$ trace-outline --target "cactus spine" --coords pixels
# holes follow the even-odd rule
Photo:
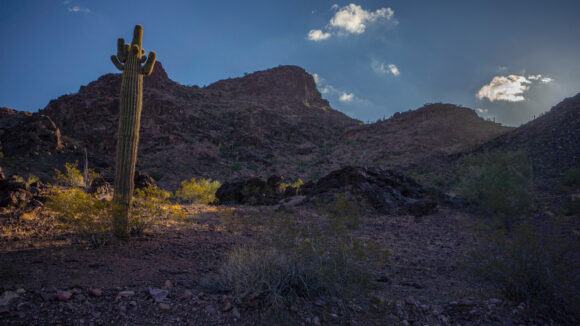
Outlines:
[[[134,177],[139,136],[140,120],[142,105],[143,75],[151,75],[156,58],[156,53],[152,50],[147,58],[144,54],[147,52],[142,49],[142,38],[143,30],[141,25],[136,25],[131,45],[125,43],[122,37],[118,39],[117,56],[113,55],[111,59],[114,65],[123,72],[120,96],[119,123],[116,156],[113,206],[113,219],[115,236],[120,239],[127,240],[129,236],[128,231],[128,217],[132,202],[134,187]]]

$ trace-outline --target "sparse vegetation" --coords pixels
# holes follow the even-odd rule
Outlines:
[[[468,156],[461,161],[458,170],[458,182],[455,187],[458,194],[472,203],[484,209],[491,216],[497,217],[498,226],[509,230],[515,226],[519,220],[533,209],[534,203],[534,191],[532,166],[524,152],[518,151],[514,152],[505,152],[485,153]]]
[[[480,248],[473,253],[472,260],[478,275],[495,287],[507,298],[515,302],[523,302],[532,314],[541,314],[551,319],[568,324],[573,324],[573,315],[577,318],[580,310],[580,287],[578,281],[578,273],[580,269],[576,255],[580,247],[577,242],[561,236],[563,224],[558,221],[550,221],[549,225],[544,225],[542,230],[536,226],[526,223],[519,225],[511,232],[501,230],[485,233],[482,239]]]
[[[389,251],[378,246],[373,241],[363,241],[351,235],[346,227],[337,227],[335,216],[324,217],[320,224],[304,220],[298,214],[282,210],[270,216],[255,216],[244,221],[267,227],[266,235],[256,245],[237,247],[228,253],[220,270],[218,278],[212,285],[215,290],[231,292],[236,300],[241,303],[254,302],[276,317],[284,315],[292,304],[312,303],[316,298],[334,296],[346,301],[354,296],[364,296],[371,285],[372,275],[377,267],[383,267],[388,263]],[[237,216],[227,214],[230,219]]]
[[[176,191],[175,196],[180,200],[184,202],[208,204],[216,201],[215,194],[221,185],[219,181],[215,180],[202,178],[198,180],[195,178],[193,178],[188,181],[182,181],[180,189]]]

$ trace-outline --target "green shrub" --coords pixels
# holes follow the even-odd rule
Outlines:
[[[469,156],[463,159],[458,170],[459,183],[455,186],[457,193],[472,203],[482,207],[492,216],[497,217],[500,226],[509,230],[514,226],[519,218],[527,213],[533,208],[534,200],[534,192],[532,166],[524,152],[505,152],[485,153]]]
[[[472,258],[477,274],[500,290],[505,297],[516,302],[524,302],[532,313],[540,313],[551,318],[565,323],[570,321],[569,317],[575,314],[577,319],[580,308],[580,284],[578,277],[580,270],[577,253],[580,248],[578,242],[561,236],[561,226],[557,223],[551,224],[557,226],[556,230],[541,230],[529,224],[524,223],[516,227],[510,234],[503,231],[496,231],[487,235],[482,239],[480,248],[473,253]]]
[[[193,178],[188,181],[186,180],[181,183],[182,187],[178,190],[176,192],[175,196],[179,199],[185,202],[191,202],[207,204],[211,203],[215,201],[215,194],[221,185],[220,181],[208,179],[203,178],[198,180]]]
[[[17,182],[29,184],[29,185],[35,182],[40,180],[36,175],[32,174],[28,174],[28,176],[25,180],[23,177],[17,175],[13,175],[11,179]]]
[[[56,185],[64,187],[81,187],[81,188],[85,186],[85,182],[83,174],[78,168],[78,162],[72,163],[67,162],[65,165],[65,172],[55,169],[55,173],[54,181]],[[88,174],[88,184],[90,185],[92,181],[100,175],[92,169],[89,169]]]
[[[98,200],[92,195],[86,193],[79,188],[70,188],[66,189],[52,188],[49,194],[46,207],[55,214],[57,220],[63,228],[73,231],[83,239],[87,240],[94,246],[104,245],[111,240],[112,232],[111,206],[110,202]]]

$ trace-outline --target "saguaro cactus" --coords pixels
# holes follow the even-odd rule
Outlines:
[[[147,58],[145,55],[146,51],[142,47],[142,40],[143,30],[141,25],[136,25],[131,45],[125,43],[123,38],[118,39],[117,55],[111,57],[112,62],[119,70],[123,71],[120,95],[120,104],[118,138],[116,156],[113,207],[113,213],[114,233],[118,239],[128,239],[128,217],[132,203],[134,187],[134,177],[139,136],[140,120],[142,105],[143,75],[151,75],[156,59],[156,53],[152,50]]]

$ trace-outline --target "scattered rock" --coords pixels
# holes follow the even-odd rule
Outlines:
[[[118,297],[130,297],[134,295],[135,293],[134,291],[126,290],[127,291],[122,291],[118,293]]]
[[[18,288],[20,289],[17,289],[16,293],[19,295],[21,295],[25,293],[26,291],[26,290],[22,288]]]
[[[0,306],[8,306],[11,302],[19,297],[19,296],[16,292],[10,291],[5,291],[0,298]]]
[[[182,295],[180,299],[183,300],[187,300],[192,298],[193,296],[193,295],[192,291],[188,290],[185,290]]]
[[[169,291],[164,289],[153,288],[155,289],[149,289],[149,293],[156,303],[159,303],[165,300],[169,293]]]
[[[173,288],[173,285],[171,281],[167,280],[166,280],[163,287],[165,289],[169,289]]]
[[[153,188],[157,187],[155,180],[152,177],[141,171],[136,171],[134,177],[135,190],[136,189],[145,189],[149,187],[153,187]]]
[[[57,299],[60,301],[65,301],[69,300],[72,296],[73,295],[71,291],[57,291]]]
[[[100,297],[102,294],[102,290],[98,288],[91,288],[89,291],[89,295],[95,297]]]
[[[171,310],[171,306],[169,304],[163,303],[159,303],[159,309],[163,311],[167,311]]]
[[[95,178],[91,183],[88,190],[88,193],[93,194],[99,199],[104,199],[108,197],[113,196],[114,189],[113,188],[110,184],[105,178],[99,177],[100,178]]]
[[[205,308],[206,312],[210,314],[214,314],[218,311],[217,310],[213,305],[207,305]]]
[[[235,318],[240,319],[241,317],[241,315],[239,311],[235,306],[232,310],[232,316]]]

